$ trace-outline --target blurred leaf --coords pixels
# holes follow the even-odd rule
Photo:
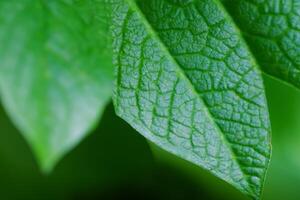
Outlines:
[[[139,1],[139,5],[129,0],[117,0],[113,11],[114,15],[113,24],[115,59],[118,70],[118,77],[114,99],[117,114],[147,138],[164,149],[205,168],[220,178],[230,183],[244,193],[256,199],[260,198],[271,151],[269,136],[270,128],[268,112],[261,74],[240,34],[219,3],[210,0],[198,1],[163,1],[159,0]]]
[[[276,0],[259,1],[251,0],[223,0],[229,12],[239,27],[261,66],[264,71],[269,74],[292,84],[298,88],[300,88],[300,0],[286,0],[282,1]]]
[[[36,0],[11,0],[9,1],[0,1],[0,85],[1,99],[10,116],[32,147],[40,164],[42,169],[46,172],[50,171],[57,161],[80,141],[94,126],[111,96],[112,68],[110,54],[109,39],[107,35],[107,10],[103,1],[67,0],[44,1]]]

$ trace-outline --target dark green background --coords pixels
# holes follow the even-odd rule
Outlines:
[[[95,199],[158,199],[187,200],[191,199],[226,200],[242,200],[246,198],[230,186],[201,169],[160,150],[148,142],[124,122],[115,116],[111,104],[107,109],[97,129],[76,148],[63,159],[51,174],[45,175],[40,173],[29,147],[16,129],[11,123],[4,111],[0,107],[0,199],[16,200],[53,199],[57,200],[64,199],[68,200]],[[273,145],[273,154],[264,193],[264,200],[300,200],[300,91],[265,76],[267,94],[273,131],[272,139]]]

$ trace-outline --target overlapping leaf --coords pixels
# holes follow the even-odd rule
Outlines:
[[[259,63],[263,71],[270,75],[285,81],[293,85],[298,88],[300,88],[300,0],[264,0],[260,1],[252,0],[223,0],[226,7],[241,30],[243,35]]]

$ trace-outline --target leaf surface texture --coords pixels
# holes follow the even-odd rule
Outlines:
[[[145,1],[115,0],[113,4],[113,13],[114,61],[118,68],[114,102],[117,114],[124,119],[143,135],[164,149],[205,168],[220,178],[230,183],[246,194],[256,199],[260,197],[270,156],[270,128],[268,112],[262,78],[257,64],[238,30],[222,5],[218,1],[204,0],[185,1],[177,0],[151,0]]]
[[[250,47],[262,70],[268,74],[279,79],[291,84],[299,89],[300,87],[300,0],[264,0],[260,1],[254,0],[223,0],[224,4],[240,29],[245,39]]]

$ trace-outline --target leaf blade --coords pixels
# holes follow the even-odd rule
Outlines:
[[[146,137],[166,150],[171,152],[207,169],[219,177],[225,180],[253,198],[259,198],[269,160],[270,152],[268,133],[270,132],[267,109],[262,81],[256,66],[250,58],[244,43],[239,40],[241,44],[237,49],[241,49],[246,55],[240,55],[243,61],[248,60],[248,63],[243,65],[253,74],[249,78],[254,82],[251,93],[256,94],[257,99],[241,95],[247,95],[246,91],[240,91],[235,88],[230,88],[234,91],[224,95],[230,103],[237,101],[241,109],[245,111],[244,104],[251,105],[261,118],[261,128],[238,118],[230,122],[226,121],[226,110],[228,106],[225,101],[219,100],[224,108],[214,109],[212,104],[216,104],[211,100],[218,98],[210,96],[200,85],[205,83],[205,79],[197,82],[197,78],[205,74],[205,69],[198,69],[199,74],[189,72],[188,66],[201,67],[197,59],[192,60],[185,55],[178,55],[178,51],[186,50],[188,55],[193,53],[191,44],[199,45],[199,41],[190,40],[188,44],[182,43],[175,37],[180,38],[180,30],[184,30],[181,26],[188,24],[192,27],[184,28],[190,31],[205,30],[205,26],[200,28],[195,26],[201,24],[191,11],[195,12],[194,6],[200,6],[203,12],[210,5],[208,14],[215,10],[221,13],[221,20],[225,16],[214,2],[206,1],[191,1],[187,2],[175,1],[140,1],[139,8],[133,1],[119,1],[116,6],[114,24],[115,49],[118,80],[115,91],[114,100],[117,114],[125,120]],[[237,139],[239,132],[251,133],[252,130],[256,134],[252,135],[253,143],[256,136],[260,141],[255,143],[260,147],[255,147],[246,138]],[[255,164],[247,162],[252,156],[263,167],[259,170],[255,169]],[[179,13],[189,9],[190,14],[186,19]],[[198,56],[208,55],[206,51],[194,53]],[[228,173],[229,168],[234,169],[232,174]],[[231,34],[238,35],[229,28]],[[236,130],[230,130],[230,126],[235,127]],[[215,166],[214,161],[222,163]],[[228,69],[227,67],[215,65],[221,68]],[[251,130],[242,130],[247,126]],[[216,25],[219,19],[208,19],[213,21],[217,20]],[[189,16],[193,22],[187,21]],[[174,46],[171,41],[176,41]],[[217,89],[214,95],[218,95]],[[212,56],[218,57],[217,53]],[[207,152],[203,150],[207,147]],[[234,93],[240,94],[235,96]]]

